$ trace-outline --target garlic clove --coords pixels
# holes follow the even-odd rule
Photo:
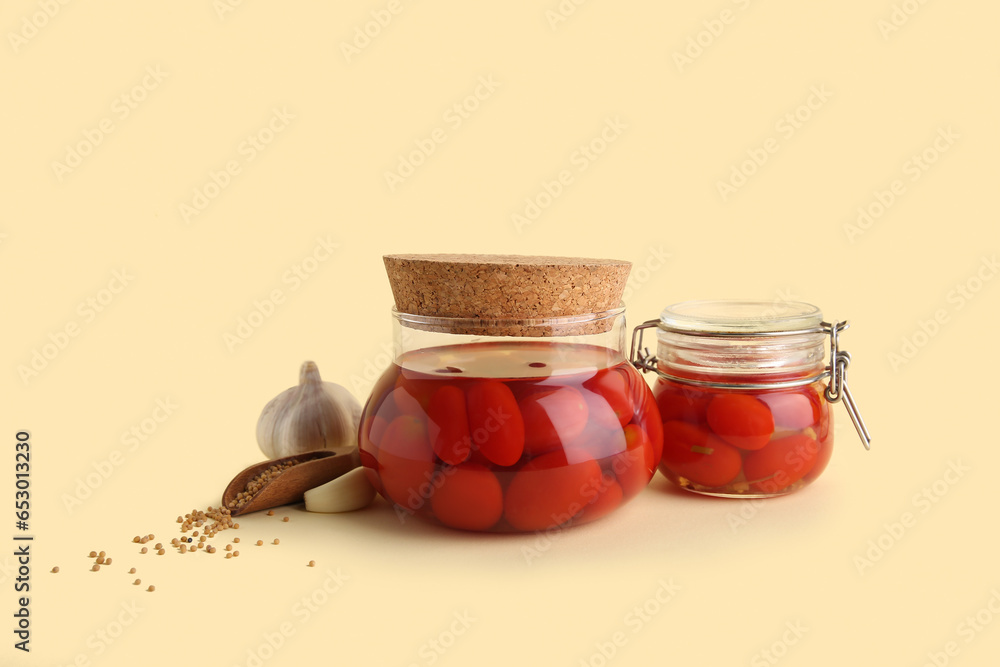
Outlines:
[[[376,491],[363,468],[356,468],[322,485],[306,491],[304,495],[305,507],[307,511],[322,513],[334,513],[354,511],[366,507],[371,504],[375,497]]]
[[[266,404],[257,423],[256,435],[259,446],[266,456],[271,459],[319,450],[347,447],[357,447],[357,432],[362,409],[361,404],[346,388],[331,382],[323,382],[316,364],[310,360],[301,365],[299,384],[286,390]]]

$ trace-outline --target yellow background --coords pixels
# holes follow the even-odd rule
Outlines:
[[[10,471],[18,428],[32,435],[32,653],[13,650],[15,559],[2,557],[3,665],[256,664],[371,664],[376,665],[925,664],[929,652],[953,665],[984,665],[998,655],[1000,619],[969,629],[998,587],[996,388],[997,248],[999,5],[994,2],[721,0],[680,3],[528,2],[77,2],[10,0],[1,8],[0,273],[3,318],[0,426]],[[658,475],[639,499],[606,520],[551,536],[478,536],[398,521],[383,502],[353,515],[323,516],[289,508],[290,523],[258,515],[242,520],[242,557],[139,555],[130,538],[143,532],[169,542],[177,515],[213,503],[236,471],[261,458],[253,437],[256,419],[266,400],[293,383],[304,358],[364,399],[390,337],[391,296],[380,257],[388,252],[486,252],[614,257],[635,263],[626,306],[633,326],[680,299],[717,297],[806,300],[853,325],[843,344],[854,356],[850,383],[876,440],[866,454],[839,405],[836,454],[820,481],[795,496],[756,505],[682,495]],[[277,289],[282,301],[239,345],[225,338]],[[393,188],[385,177],[431,136],[443,141]],[[530,224],[514,224],[547,185],[557,194]],[[182,213],[214,176],[223,186],[197,215]],[[860,206],[878,212],[879,197],[890,204],[865,228],[853,229]],[[87,498],[66,505],[89,476],[109,468]],[[89,573],[91,549],[108,551],[114,565]],[[325,261],[310,261],[321,238],[338,245]],[[661,580],[681,587],[668,603],[655,602]],[[322,587],[337,570],[350,578],[328,597]],[[273,653],[260,647],[284,626],[290,633]],[[890,547],[867,567],[870,540]],[[178,406],[158,423],[157,399]],[[143,441],[122,440],[132,428],[148,429]],[[657,611],[636,624],[635,606]],[[14,499],[11,471],[0,498]],[[324,600],[306,615],[301,598]],[[741,183],[723,197],[719,182]],[[593,141],[596,160],[580,158]]]

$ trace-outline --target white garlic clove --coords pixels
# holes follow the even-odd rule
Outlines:
[[[306,510],[311,512],[326,513],[336,513],[354,511],[369,506],[375,497],[376,491],[370,482],[364,468],[356,468],[329,482],[305,492],[304,497]]]
[[[269,459],[279,458],[316,450],[343,448],[357,448],[357,432],[362,410],[362,406],[346,388],[334,383],[322,381],[316,364],[310,360],[301,364],[299,384],[284,391],[269,402],[264,408],[257,424],[256,434],[259,447]]]

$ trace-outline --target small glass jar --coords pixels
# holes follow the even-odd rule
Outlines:
[[[657,372],[654,393],[663,421],[664,447],[659,469],[670,481],[691,492],[724,497],[767,497],[785,495],[808,485],[821,474],[830,459],[833,443],[831,403],[843,399],[867,449],[870,439],[845,382],[849,355],[839,349],[839,334],[848,323],[826,324],[818,307],[805,303],[789,302],[778,304],[750,301],[691,301],[668,306],[658,320],[645,323],[635,331],[633,358],[637,366]],[[657,326],[657,355],[635,359],[636,347],[641,348],[641,329]],[[829,342],[831,360],[828,366],[824,356]]]
[[[498,532],[526,532],[585,523],[608,514],[644,489],[654,473],[662,452],[661,418],[649,387],[624,355],[624,308],[595,314],[530,320],[486,320],[414,315],[393,311],[396,358],[376,384],[362,414],[359,441],[362,463],[376,490],[393,504],[401,521],[414,515],[457,529]]]

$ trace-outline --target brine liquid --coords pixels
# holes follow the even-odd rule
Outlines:
[[[380,378],[365,408],[360,435],[361,460],[379,492],[394,504],[401,519],[415,514],[455,528],[485,531],[531,531],[587,522],[607,514],[647,486],[662,452],[661,422],[651,392],[639,374],[615,352],[602,347],[567,343],[515,341],[465,344],[407,352]]]

